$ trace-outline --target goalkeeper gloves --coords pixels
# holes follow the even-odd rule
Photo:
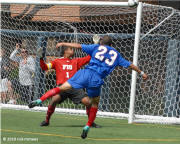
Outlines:
[[[44,57],[42,56],[43,52],[43,48],[38,48],[37,53],[36,55],[40,58]]]
[[[93,37],[93,40],[94,44],[98,44],[100,40],[100,38],[96,33]]]

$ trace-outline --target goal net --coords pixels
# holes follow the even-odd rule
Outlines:
[[[179,115],[180,117],[180,24],[180,12],[174,9],[161,6],[156,6],[145,4],[144,3],[142,11],[141,32],[139,46],[138,61],[138,65],[142,70],[146,71],[149,77],[148,81],[143,81],[140,76],[137,76],[136,90],[136,94],[134,106],[134,122],[167,123],[180,123]]]
[[[38,48],[43,48],[43,53],[44,59],[47,63],[57,58],[61,57],[61,50],[55,48],[57,42],[75,42],[89,44],[93,43],[93,37],[95,34],[102,36],[107,34],[111,36],[113,41],[113,47],[119,51],[125,59],[133,62],[134,45],[137,9],[136,7],[121,6],[85,5],[75,5],[43,4],[11,4],[3,3],[1,6],[1,51],[2,55],[1,92],[1,97],[2,107],[6,108],[23,109],[28,109],[27,104],[31,101],[41,97],[48,90],[56,86],[56,75],[54,70],[42,71],[40,67],[39,57],[36,56]],[[137,78],[133,118],[134,121],[141,120],[145,121],[152,117],[152,123],[155,117],[162,118],[171,118],[175,119],[175,123],[179,123],[179,117],[180,91],[180,36],[180,23],[179,19],[180,15],[179,11],[166,7],[143,4],[142,13],[138,60],[138,66],[149,75],[148,81],[143,81],[138,74]],[[131,80],[132,70],[118,67],[106,78],[102,89],[98,115],[103,116],[122,118],[128,118],[129,113],[131,86]],[[75,105],[68,99],[61,104],[57,106],[56,111],[77,114],[85,114],[84,105]],[[26,50],[28,55],[31,59],[28,65],[32,68],[23,67],[23,61],[18,62],[16,58],[22,57],[23,50]],[[46,101],[41,107],[37,107],[31,110],[40,110],[44,111],[48,105],[49,101]],[[75,57],[82,57],[87,55],[80,50],[75,50]],[[20,47],[18,51],[15,51],[16,47]]]

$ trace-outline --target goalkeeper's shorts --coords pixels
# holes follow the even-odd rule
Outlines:
[[[59,101],[59,105],[61,103],[68,98],[72,101],[73,101],[74,104],[80,104],[82,99],[87,96],[87,95],[83,89],[71,89],[66,91],[65,91],[61,93],[60,92],[61,100]]]

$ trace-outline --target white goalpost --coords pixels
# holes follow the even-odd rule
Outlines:
[[[99,106],[98,116],[120,118],[127,118],[129,123],[139,122],[144,123],[180,124],[180,38],[180,11],[176,10],[172,8],[163,6],[146,4],[135,0],[130,0],[126,2],[111,2],[89,1],[47,1],[39,0],[35,1],[31,0],[24,1],[18,0],[1,0],[1,48],[5,57],[9,60],[6,67],[8,67],[1,75],[1,108],[10,109],[40,111],[46,111],[48,102],[44,103],[41,107],[36,107],[30,110],[27,106],[28,102],[38,98],[48,90],[56,86],[55,81],[56,79],[54,71],[43,72],[40,67],[39,59],[36,55],[38,49],[43,48],[44,61],[48,62],[60,57],[60,49],[58,52],[55,48],[56,43],[60,41],[85,43],[88,44],[93,43],[93,36],[96,35],[102,36],[107,34],[111,36],[113,41],[113,47],[119,51],[123,56],[148,74],[148,80],[144,82],[136,72],[119,67],[114,70],[104,81],[106,81],[102,88],[101,98]],[[21,81],[19,83],[20,76],[18,63],[12,60],[11,57],[15,49],[17,43],[20,43],[22,48],[26,48],[29,54],[34,60],[34,70],[32,73],[32,83],[25,86],[29,90],[23,90]],[[56,108],[56,112],[63,113],[76,114],[85,115],[84,106],[80,105],[75,105],[69,100],[67,100]],[[75,53],[75,57],[82,57],[86,54],[78,49]],[[16,56],[20,56],[19,52]]]

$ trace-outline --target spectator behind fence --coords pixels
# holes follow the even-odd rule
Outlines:
[[[16,102],[14,98],[13,97],[12,89],[11,87],[11,83],[9,79],[9,65],[10,63],[8,58],[7,58],[3,49],[0,49],[0,69],[1,73],[0,74],[1,78],[0,82],[0,86],[1,102],[4,103],[8,103],[6,102],[13,104],[17,103]]]
[[[35,65],[35,61],[33,57],[28,55],[28,53],[27,49],[23,48],[21,48],[21,44],[17,43],[16,45],[16,49],[11,53],[10,58],[12,60],[19,63],[19,80],[16,79],[12,81],[12,86],[15,90],[17,92],[20,94],[21,98],[22,101],[28,103],[33,100],[33,91],[34,79]]]

